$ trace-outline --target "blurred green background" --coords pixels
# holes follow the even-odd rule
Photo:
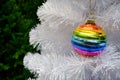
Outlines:
[[[36,12],[38,8],[45,0],[0,0],[0,80],[26,80],[30,77],[34,78],[33,74],[30,73],[29,70],[25,69],[23,65],[23,59],[24,57],[27,52],[35,52],[35,49],[31,48],[33,47],[29,45],[29,32],[33,26],[40,22],[39,21],[37,17]]]

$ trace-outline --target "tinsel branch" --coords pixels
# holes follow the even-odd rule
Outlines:
[[[120,39],[119,41],[120,35],[120,29],[119,31],[120,25],[120,0],[96,0],[96,7],[92,6],[93,9],[94,7],[94,16],[97,24],[103,28],[106,32],[107,36],[107,40],[108,40],[106,49],[103,53],[97,56],[88,58],[77,55],[74,51],[71,45],[71,38],[74,28],[86,22],[86,21],[90,14],[88,13],[90,12],[89,5],[89,0],[47,0],[43,5],[39,7],[37,13],[38,17],[41,22],[41,24],[37,24],[36,27],[31,29],[29,36],[30,36],[30,40],[29,41],[32,46],[33,44],[33,47],[37,47],[37,50],[41,50],[41,54],[37,53],[32,54],[32,53],[28,52],[23,61],[25,68],[28,68],[31,72],[36,73],[37,77],[37,79],[35,80],[120,80],[120,43]],[[92,5],[95,5],[94,0],[93,1]]]

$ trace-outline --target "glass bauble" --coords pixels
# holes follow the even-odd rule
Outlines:
[[[96,23],[92,20],[88,20],[87,23],[80,26],[75,29],[73,33],[71,42],[74,49],[77,53],[85,56],[95,56],[101,53],[102,51],[103,53],[103,51],[106,46],[106,41],[107,43],[105,31],[99,26],[95,24]]]

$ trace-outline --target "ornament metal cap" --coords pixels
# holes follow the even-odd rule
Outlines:
[[[97,24],[95,22],[95,17],[92,15],[90,15],[87,20],[86,23],[87,24],[95,24],[93,25]]]
[[[96,24],[94,19],[88,19],[86,23],[87,24]]]

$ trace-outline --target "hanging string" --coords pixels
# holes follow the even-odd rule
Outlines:
[[[93,14],[92,5],[92,0],[90,0],[90,16],[94,15]]]
[[[92,6],[92,0],[88,0],[90,1],[90,16],[94,16],[94,9],[96,5],[96,0],[95,1],[93,9]]]
[[[87,19],[87,23],[91,23],[95,24],[94,11],[94,9],[96,5],[96,0],[95,0],[94,7],[92,7],[92,0],[89,0],[90,6],[90,15],[88,21]]]

